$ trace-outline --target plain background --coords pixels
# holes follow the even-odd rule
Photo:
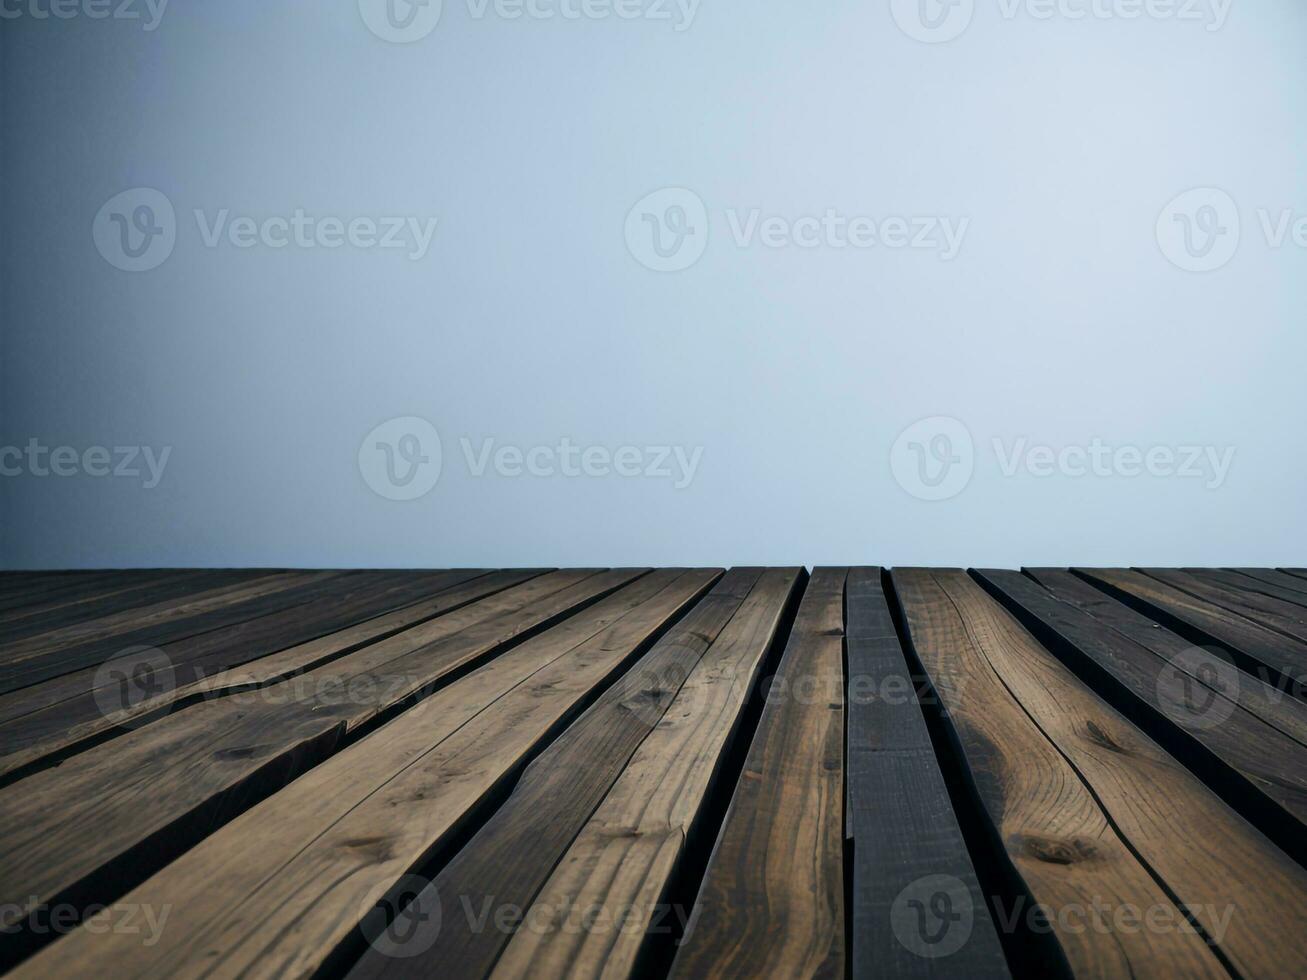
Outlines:
[[[651,21],[476,18],[462,0],[446,0],[439,26],[420,43],[390,45],[368,32],[355,1],[173,0],[154,33],[131,21],[20,17],[0,21],[0,329],[0,444],[173,446],[163,482],[83,477],[0,477],[4,567],[233,565],[494,566],[765,563],[1307,565],[1303,426],[1307,400],[1307,249],[1264,242],[1255,209],[1307,215],[1307,6],[1297,0],[1236,0],[1221,31],[1179,20],[1003,17],[999,0],[979,0],[970,28],[948,44],[921,44],[898,29],[886,0],[813,4],[703,0],[688,30]],[[288,216],[298,207],[317,215],[438,217],[433,248],[419,263],[392,251],[203,247],[191,211]],[[728,208],[779,215],[944,215],[971,221],[961,253],[950,263],[925,250],[735,247],[723,216]],[[679,490],[668,479],[472,476],[461,462],[460,437],[504,445],[703,446],[695,481]],[[1052,445],[1232,445],[1238,454],[1222,487],[1180,478],[1002,475],[991,439]],[[702,260],[681,273],[653,273],[634,260],[622,238],[626,214],[643,195],[668,185],[693,189],[708,205],[712,235]],[[1153,228],[1165,203],[1194,186],[1221,187],[1239,203],[1244,237],[1233,261],[1213,273],[1184,273],[1162,255]],[[430,494],[402,503],[373,494],[356,464],[360,441],[376,424],[406,414],[430,419],[442,436],[446,466]],[[959,418],[977,441],[975,476],[959,496],[931,503],[907,494],[890,469],[890,448],[903,428],[928,415]],[[100,258],[89,229],[111,196],[138,185],[160,189],[177,206],[177,249],[153,272],[125,274]]]

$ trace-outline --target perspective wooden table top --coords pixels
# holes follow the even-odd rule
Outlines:
[[[797,569],[184,570],[0,573],[0,969],[16,977],[958,977],[1307,977],[1307,572],[1302,569]]]

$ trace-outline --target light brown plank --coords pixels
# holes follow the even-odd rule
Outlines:
[[[1036,900],[1055,911],[1096,907],[1158,909],[1182,922],[1180,912],[1127,845],[1076,770],[1014,698],[995,667],[1014,649],[1035,657],[1034,642],[962,573],[897,568],[893,574],[914,648],[948,712],[985,807],[1010,860]],[[1178,975],[1223,978],[1227,973],[1199,937],[1172,932],[1157,935],[1121,931],[1105,936],[1053,916],[1053,931],[1075,973],[1092,976],[1172,977]]]
[[[172,908],[169,927],[155,946],[146,948],[132,936],[96,935],[90,922],[23,964],[14,976],[69,975],[88,970],[134,976],[302,976],[316,971],[371,907],[388,896],[403,874],[426,858],[494,787],[523,763],[530,752],[578,710],[592,690],[631,660],[661,627],[710,585],[718,570],[679,573],[655,597],[595,633],[590,630],[598,605],[518,646],[436,694],[310,772],[200,844],[125,897],[122,902]]]
[[[843,793],[844,709],[843,642],[845,568],[817,568],[808,585],[695,903],[692,926],[677,954],[670,976],[684,978],[714,977],[843,978],[845,957],[843,855]]]

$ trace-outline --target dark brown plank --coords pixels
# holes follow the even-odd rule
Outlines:
[[[817,568],[810,578],[695,902],[693,928],[687,931],[670,973],[672,977],[735,977],[758,976],[843,978],[846,969],[843,863],[843,610],[846,569]],[[587,975],[600,976],[603,958],[585,959]],[[588,943],[598,958],[600,943]]]
[[[1213,576],[1169,569],[1144,569],[1140,570],[1151,577],[1188,593],[1213,605],[1236,613],[1250,620],[1270,627],[1303,644],[1307,644],[1307,609],[1260,593],[1227,586],[1213,580]]]
[[[198,570],[142,570],[136,571],[49,573],[41,579],[32,579],[24,575],[0,596],[0,622],[15,621],[28,615],[106,595],[129,588],[170,579],[194,577],[205,573]]]
[[[1209,785],[1219,780],[1227,799],[1297,860],[1307,865],[1307,748],[1243,708],[1240,703],[1240,672],[1232,665],[1199,650],[1167,660],[1117,634],[1018,572],[985,570],[978,573],[1047,647],[1061,649],[1082,677],[1097,682],[1096,689],[1172,753],[1197,770]]]
[[[1161,617],[1164,623],[1174,629],[1195,633],[1200,643],[1216,643],[1230,653],[1239,667],[1280,690],[1301,700],[1307,699],[1307,646],[1274,630],[1137,571],[1122,569],[1076,569],[1077,574],[1108,588],[1110,593],[1148,609],[1151,615]]]
[[[402,580],[396,573],[362,571],[341,573],[331,572],[309,573],[307,578],[292,574],[285,579],[286,587],[176,619],[167,619],[103,636],[78,639],[64,646],[57,637],[48,643],[36,638],[39,649],[35,654],[0,665],[0,694],[20,690],[48,680],[100,665],[124,649],[143,646],[160,647],[190,639],[200,643],[212,640],[213,635],[279,613],[302,622],[311,616],[300,611],[311,602],[326,603],[365,591],[393,587]]]
[[[73,757],[56,768],[41,772],[0,790],[0,824],[17,829],[0,840],[0,904],[60,900],[74,905],[139,874],[140,868],[178,851],[178,843],[210,831],[335,747],[341,738],[459,669],[484,659],[520,634],[543,625],[632,580],[638,570],[596,574],[589,572],[554,573],[451,613],[270,688],[199,704]],[[619,612],[657,585],[636,585],[636,599],[609,602]],[[52,829],[40,814],[60,811],[61,825]],[[81,828],[94,823],[95,837],[87,840]]]
[[[852,839],[851,942],[852,977],[1003,978],[1010,975],[1001,944],[951,803],[882,586],[880,569],[851,569],[847,584],[848,737],[847,762],[849,831]],[[951,909],[969,909],[965,926],[927,914],[941,893]]]
[[[423,980],[437,973],[452,977],[486,977],[516,929],[511,920],[513,910],[526,911],[565,851],[610,789],[642,741],[665,714],[685,680],[757,584],[762,569],[734,569],[555,742],[528,766],[509,799],[417,898],[417,909],[439,906],[445,911],[434,939],[428,929],[397,930],[373,943],[351,972],[350,979]]]
[[[1195,661],[1195,646],[1160,623],[1115,599],[1107,593],[1066,570],[1037,568],[1027,570],[1027,574],[1061,601],[1088,615],[1107,630],[1119,634],[1169,663],[1176,664],[1198,680],[1211,673],[1201,669]],[[1307,745],[1307,705],[1252,674],[1241,672],[1237,679],[1239,705],[1301,744]],[[1214,645],[1208,649],[1217,656],[1224,656],[1224,650]]]
[[[1066,883],[1108,869],[1138,868],[1149,880],[1136,879],[1133,897],[1105,889],[1094,900],[1110,909],[1126,901],[1172,923],[1171,928],[1087,930],[1076,935],[1059,915],[1053,929],[1077,973],[1086,968],[1084,943],[1097,961],[1125,955],[1132,976],[1225,972],[1200,935],[1185,930],[1180,904],[1240,976],[1301,975],[1307,968],[1307,949],[1296,938],[1307,926],[1307,873],[1211,792],[1200,780],[1094,693],[963,572],[935,571],[935,610],[958,619],[980,662],[967,678],[964,698],[949,700],[950,715],[970,745],[969,726],[987,726],[983,754],[991,754],[990,773],[979,782],[985,795],[1016,778],[1029,779],[1037,740],[1055,751],[1054,765],[1070,766],[1062,780],[1041,780],[1049,792],[1038,812],[1022,806],[1018,813],[1055,820],[1056,831],[1033,836],[1005,831],[1001,836],[1028,883],[1034,874],[1046,878],[1033,892],[1061,878]],[[1078,830],[1070,789],[1077,784],[1093,794],[1085,801],[1108,821],[1096,835]],[[914,643],[920,614],[906,605]],[[1006,733],[995,724],[1003,711],[1014,726]],[[1010,814],[1019,802],[1009,797],[1005,809]],[[999,695],[1021,714],[1005,708]]]
[[[225,596],[239,595],[242,588],[258,589],[261,583],[290,573],[279,573],[221,570],[193,575],[174,575],[162,580],[123,588],[75,602],[58,604],[55,608],[33,610],[28,614],[0,623],[0,658],[7,663],[15,658],[17,641],[27,641],[27,646],[36,646],[30,638],[58,631],[66,636],[94,632],[87,624],[97,622],[101,631],[114,624],[105,621],[113,617],[126,622],[132,613],[152,607],[158,612],[170,607],[181,605],[184,597]]]
[[[602,602],[508,651],[336,755],[199,844],[122,899],[127,905],[171,908],[170,924],[153,947],[88,922],[19,967],[14,976],[78,975],[89,969],[108,974],[306,975],[320,971],[370,908],[389,897],[407,871],[421,864],[482,803],[591,700],[597,690],[638,657],[666,623],[704,592],[718,573],[710,570],[680,574],[654,597],[593,632]]]
[[[995,670],[994,661],[1011,648],[1034,655],[1030,641],[1013,624],[993,615],[999,608],[973,585],[968,591],[964,573],[936,570],[895,569],[893,575],[914,650],[942,699],[986,811],[1014,869],[1036,901],[1054,909],[1091,907],[1095,902],[1117,907],[1159,908],[1178,916],[1179,912],[1136,855],[1063,752],[1051,742]],[[1076,975],[1154,977],[1182,975],[1224,977],[1225,971],[1199,938],[1171,933],[1158,937],[1114,931],[1108,938],[1052,919],[1053,932]]]
[[[1273,569],[1236,568],[1221,570],[1232,577],[1229,581],[1234,582],[1238,579],[1240,587],[1254,590],[1302,605],[1307,605],[1307,581]]]
[[[474,570],[415,573],[388,573],[380,578],[362,577],[351,580],[359,585],[344,592],[338,588],[273,613],[112,661],[102,666],[73,673],[0,697],[0,774],[31,762],[32,755],[56,744],[67,744],[75,733],[102,729],[127,706],[135,713],[150,705],[168,706],[178,690],[191,690],[221,672],[408,605],[481,574]],[[135,676],[143,664],[146,676],[125,683],[125,671]]]

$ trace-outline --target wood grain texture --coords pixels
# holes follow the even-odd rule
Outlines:
[[[1140,570],[1151,577],[1194,595],[1215,606],[1227,609],[1253,621],[1266,625],[1300,642],[1307,642],[1307,610],[1298,605],[1252,590],[1245,590],[1217,580],[1221,572],[1203,573],[1154,568]]]
[[[1078,772],[1009,690],[996,668],[1013,649],[1036,660],[1043,651],[961,572],[895,569],[893,576],[914,648],[945,705],[985,807],[1012,864],[1036,900],[1058,913],[1096,907],[1158,909],[1178,921],[1180,912],[1131,849]],[[1227,973],[1199,937],[1173,932],[1158,935],[1113,931],[1108,940],[1055,914],[1050,925],[1074,972],[1090,976],[1171,977],[1175,975],[1221,977]]]
[[[359,586],[346,592],[333,591],[259,617],[171,643],[150,651],[151,665],[148,689],[121,691],[122,679],[110,669],[90,668],[0,696],[0,773],[11,772],[54,743],[67,743],[71,732],[97,726],[106,715],[116,716],[130,705],[129,714],[140,716],[142,707],[167,707],[177,690],[188,690],[216,674],[267,655],[327,635],[365,619],[408,605],[477,573],[445,571],[358,581]]]
[[[422,980],[436,973],[452,977],[486,977],[518,926],[511,912],[528,909],[560,858],[612,786],[644,738],[662,718],[687,677],[758,582],[762,569],[730,570],[711,591],[553,744],[529,765],[507,801],[434,880],[418,901],[420,908],[437,904],[447,909],[434,942],[424,930],[401,931],[372,944],[350,974],[350,980]]]
[[[1218,580],[1246,589],[1258,591],[1307,607],[1307,581],[1288,574],[1271,569],[1235,568],[1221,571],[1222,575]]]
[[[706,589],[718,572],[698,571],[676,575],[654,598],[584,639],[597,606],[510,650],[313,769],[182,856],[124,898],[125,902],[172,908],[172,925],[150,949],[129,936],[95,934],[94,919],[20,966],[14,976],[45,976],[95,970],[135,976],[304,976],[317,971],[368,911],[385,898],[404,874],[430,855],[488,793],[524,762],[535,746],[574,715],[592,689],[626,664],[659,628]]]
[[[1222,607],[1213,605],[1185,591],[1134,570],[1114,569],[1076,569],[1077,573],[1096,583],[1100,583],[1135,601],[1144,603],[1154,611],[1200,633],[1204,642],[1216,643],[1234,655],[1239,666],[1268,684],[1301,700],[1307,700],[1307,645]]]
[[[1193,644],[1172,632],[1154,619],[1136,611],[1066,570],[1034,568],[1027,571],[1032,578],[1061,601],[1091,616],[1104,630],[1123,636],[1167,661],[1176,664],[1199,680],[1190,663],[1194,648]],[[1242,707],[1303,745],[1307,745],[1307,705],[1246,671],[1238,676],[1238,703]]]
[[[186,682],[169,684],[141,699],[108,703],[102,699],[82,697],[50,703],[27,717],[29,737],[25,742],[13,734],[20,726],[10,726],[8,754],[0,754],[0,777],[85,740],[104,735],[121,726],[138,727],[160,712],[175,711],[177,704],[200,698],[210,700],[252,688],[265,687],[298,675],[369,644],[380,642],[398,633],[539,576],[541,571],[497,571],[489,574],[454,573],[431,584],[435,594],[410,605],[246,663]],[[5,716],[6,699],[0,697],[0,719]]]
[[[852,839],[851,928],[852,977],[859,978],[887,976],[976,980],[1010,975],[997,933],[955,815],[882,587],[880,569],[851,569],[846,587],[848,690],[847,780],[849,789],[849,835]],[[903,914],[918,882],[935,877],[950,879],[965,889],[972,913],[966,942],[948,953],[920,945],[921,935],[898,935],[918,924]]]
[[[0,573],[0,711],[0,966],[17,976],[284,977],[414,980],[424,976],[995,977],[1044,975],[1250,977],[1307,974],[1307,672],[1307,572],[1250,568],[983,571],[846,569],[671,570],[173,570]],[[137,681],[104,674],[121,645],[153,636],[165,657],[143,697],[118,704],[110,696]],[[89,910],[93,921],[49,930],[43,909]],[[160,933],[110,927],[126,915],[165,922]],[[1208,670],[1197,646],[1235,663]]]
[[[1116,830],[1142,862],[1202,928],[1241,976],[1300,976],[1307,970],[1307,947],[1291,938],[1307,928],[1307,873],[1221,801],[1189,771],[1100,698],[1032,638],[964,572],[936,572],[935,577],[961,615],[988,664],[1046,738],[1054,744],[1094,794]],[[1207,952],[1197,936],[1148,928],[1144,932],[1155,953],[1174,938]],[[1126,939],[1119,930],[1112,934],[1124,945]]]
[[[0,823],[16,829],[0,839],[0,895],[18,917],[29,903],[51,901],[100,872],[114,880],[148,859],[151,852],[170,854],[168,837],[185,825],[192,837],[220,826],[266,792],[288,781],[305,765],[333,750],[344,735],[452,671],[485,657],[524,631],[543,624],[633,579],[638,570],[604,573],[557,573],[455,612],[284,683],[259,691],[200,704],[81,754],[59,766],[0,789]],[[649,589],[662,587],[658,580],[635,587],[632,595],[575,619],[561,629],[600,628],[606,620],[645,600]],[[38,816],[53,806],[61,809],[66,820],[57,828],[43,827]],[[93,821],[97,829],[94,839],[84,840],[81,829]]]
[[[647,930],[658,915],[669,883],[748,700],[755,688],[798,576],[797,570],[773,569],[765,572],[756,588],[685,680],[666,714],[640,746],[625,770],[574,840],[535,899],[530,916],[538,915],[548,925],[516,932],[496,964],[492,977],[547,975],[625,977],[633,974]],[[617,929],[614,923],[587,928],[579,916],[592,905],[628,912]],[[802,839],[786,843],[801,849],[832,827],[836,849],[840,838],[837,801],[834,822],[818,817]],[[837,765],[833,789],[835,801],[841,798]],[[832,742],[838,757],[838,725]]]
[[[815,569],[804,595],[695,902],[692,928],[688,928],[671,970],[672,977],[843,977],[846,968],[843,864],[843,611],[846,568]]]
[[[116,587],[107,593],[46,609],[25,610],[21,617],[0,621],[0,642],[3,646],[4,663],[8,663],[16,652],[13,643],[41,634],[49,638],[51,633],[75,636],[74,629],[106,631],[128,622],[140,611],[154,606],[156,613],[210,596],[216,605],[221,604],[224,596],[239,596],[247,589],[253,594],[281,587],[280,580],[313,573],[265,573],[241,571],[217,571],[191,576],[176,576],[152,580],[140,585]]]
[[[481,572],[454,570],[430,572],[378,572],[309,573],[309,580],[163,623],[149,624],[114,635],[74,643],[8,667],[6,689],[29,688],[43,680],[97,667],[126,648],[157,645],[183,670],[213,669],[216,664],[240,663],[267,652],[295,642],[299,642],[415,601],[446,583]],[[257,644],[257,654],[236,655]]]

